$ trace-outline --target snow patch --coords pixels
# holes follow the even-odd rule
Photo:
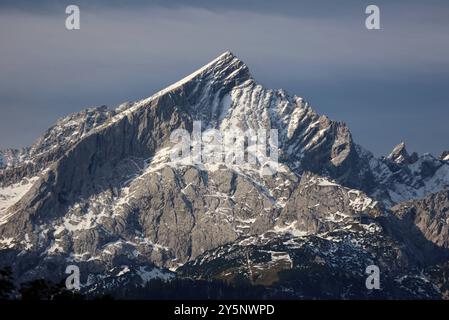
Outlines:
[[[6,223],[8,218],[12,216],[15,212],[8,212],[8,209],[18,202],[32,187],[39,178],[40,177],[36,176],[28,179],[26,178],[20,182],[6,187],[0,188],[0,225]]]
[[[148,268],[140,266],[137,272],[137,273],[142,280],[142,285],[144,285],[153,279],[159,278],[165,281],[168,281],[175,277],[174,276],[174,275],[163,271],[159,269],[155,268],[149,271],[145,270]]]
[[[290,224],[282,227],[277,225],[277,226],[274,227],[274,232],[282,234],[287,233],[297,237],[306,236],[307,234],[307,232],[297,229],[296,225],[295,227],[296,221],[295,221]]]

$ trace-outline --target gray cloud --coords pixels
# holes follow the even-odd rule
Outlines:
[[[24,2],[15,5],[7,1],[0,5],[0,71],[0,148],[28,144],[57,118],[92,105],[114,104],[147,96],[188,74],[229,48],[247,63],[255,78],[268,87],[282,87],[309,100],[317,110],[348,123],[358,141],[377,153],[384,153],[401,140],[406,140],[413,150],[438,152],[448,147],[449,126],[441,119],[449,119],[447,104],[449,76],[449,6],[439,1],[429,3],[380,1],[382,13],[382,31],[367,31],[364,27],[364,1],[348,2],[343,5],[326,3],[287,1],[282,3],[249,1],[209,2],[194,1],[187,6],[180,2],[143,4],[137,1],[130,5],[118,0],[107,6],[102,1],[92,2],[75,1],[81,5],[81,30],[71,32],[64,29],[64,7],[48,0],[39,6]]]

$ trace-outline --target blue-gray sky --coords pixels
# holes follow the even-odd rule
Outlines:
[[[33,142],[42,132],[59,118],[90,106],[107,104],[112,107],[124,101],[146,97],[185,76],[226,50],[230,50],[248,65],[254,77],[266,87],[281,88],[305,98],[318,112],[348,124],[356,141],[378,155],[387,154],[399,141],[405,141],[410,151],[439,153],[449,147],[449,1],[362,1],[301,1],[297,0],[285,1],[240,0],[222,1],[19,1],[2,0],[0,4],[0,148],[25,146]],[[81,30],[69,31],[65,29],[65,6],[76,3],[81,8]],[[381,11],[381,30],[366,30],[364,10],[368,4],[377,4]]]

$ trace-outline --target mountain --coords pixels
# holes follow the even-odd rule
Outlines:
[[[411,155],[409,155],[406,149],[406,146],[404,142],[401,142],[401,143],[397,145],[389,155],[387,159],[399,165],[406,164],[411,164],[417,161],[418,160],[418,156],[416,152],[415,152]]]
[[[225,273],[238,274],[252,283],[291,290],[293,297],[320,297],[318,293],[300,289],[302,282],[295,283],[296,272],[302,272],[302,281],[311,267],[316,273],[316,282],[326,271],[338,275],[322,297],[368,297],[362,279],[366,266],[375,263],[388,273],[388,284],[380,297],[438,297],[442,295],[417,271],[445,261],[447,234],[433,228],[447,228],[447,222],[436,225],[412,218],[399,207],[408,200],[419,207],[418,199],[447,190],[449,186],[449,163],[430,154],[409,156],[402,143],[387,158],[377,158],[355,142],[346,124],[318,115],[303,98],[289,95],[286,91],[266,89],[252,77],[247,66],[230,52],[226,52],[187,77],[146,99],[125,103],[112,110],[105,107],[93,108],[61,119],[28,149],[1,151],[0,180],[0,260],[2,265],[13,265],[18,282],[41,277],[57,281],[63,278],[66,265],[75,264],[81,268],[81,280],[85,288],[113,287],[123,275],[137,275],[144,281],[147,273],[167,279],[174,275],[196,279],[228,279]],[[278,169],[273,175],[261,175],[258,167],[238,162],[222,164],[174,163],[169,156],[178,150],[170,138],[175,129],[195,130],[196,121],[201,121],[201,131],[225,134],[235,128],[246,130],[277,129]],[[433,213],[423,203],[418,216],[431,218]],[[269,270],[267,275],[255,276],[254,268]],[[398,291],[391,289],[397,281],[405,288]],[[361,281],[356,291],[348,290]]]

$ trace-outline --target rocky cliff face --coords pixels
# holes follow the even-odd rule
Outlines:
[[[302,176],[299,184],[282,210],[276,224],[277,228],[282,229],[287,227],[307,234],[314,234],[332,231],[339,228],[342,224],[359,221],[365,216],[379,216],[383,214],[382,209],[378,202],[370,198],[365,194],[358,190],[343,187],[335,182],[319,176],[306,172]]]
[[[62,275],[66,264],[75,263],[81,266],[84,274],[93,275],[88,282],[102,274],[115,275],[118,267],[134,268],[135,274],[152,273],[147,268],[183,268],[198,277],[217,272],[192,270],[207,252],[225,252],[229,246],[245,247],[247,242],[270,247],[265,237],[283,246],[292,236],[297,243],[287,250],[299,248],[327,252],[328,257],[319,257],[320,264],[329,265],[336,261],[335,252],[345,251],[346,259],[362,259],[352,265],[354,272],[369,262],[377,261],[387,269],[406,265],[408,276],[415,277],[414,267],[421,266],[434,247],[447,248],[447,227],[434,222],[429,202],[412,202],[419,208],[411,213],[401,206],[387,209],[400,202],[420,197],[449,188],[449,162],[430,156],[409,156],[401,144],[389,157],[378,159],[354,142],[347,126],[317,114],[303,99],[280,90],[267,89],[254,80],[245,64],[228,51],[189,76],[146,99],[121,105],[112,111],[104,107],[89,109],[62,119],[30,147],[22,150],[2,151],[0,171],[0,252],[2,263],[15,265],[19,279]],[[201,121],[202,132],[212,129],[224,132],[236,126],[242,130],[278,129],[279,168],[274,175],[260,175],[258,170],[245,164],[217,165],[173,164],[169,154],[175,149],[169,137],[177,129],[193,130],[194,121]],[[403,225],[416,225],[421,233],[400,231]],[[301,252],[291,262],[294,266],[305,253]],[[269,261],[285,261],[276,255]],[[341,271],[348,267],[340,260]]]
[[[414,226],[421,231],[425,238],[440,247],[445,248],[449,248],[449,191],[445,190],[437,193],[431,194],[422,199],[407,201],[399,204],[392,208],[393,213],[400,219]]]

